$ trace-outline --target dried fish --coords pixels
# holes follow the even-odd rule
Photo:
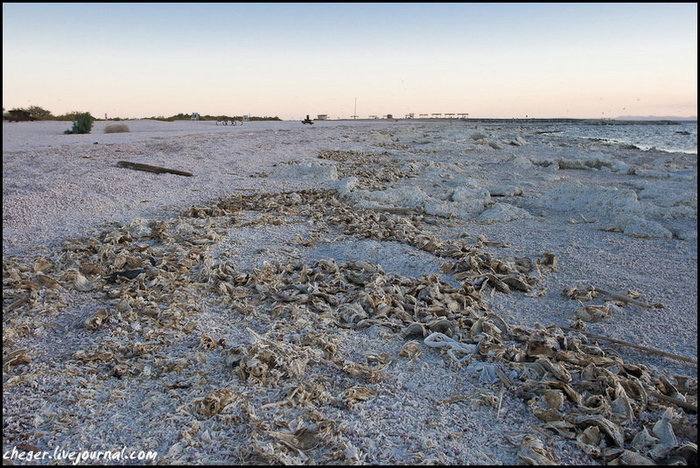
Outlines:
[[[25,364],[29,364],[32,360],[25,349],[20,349],[3,356],[3,369],[9,369],[9,367],[14,366]]]
[[[499,383],[524,399],[545,430],[535,427],[540,434],[574,439],[589,456],[606,463],[684,463],[697,458],[697,447],[691,443],[694,419],[681,419],[656,393],[696,406],[697,380],[685,376],[657,377],[649,368],[625,361],[582,331],[586,320],[605,320],[615,309],[608,304],[583,306],[602,292],[592,287],[567,289],[565,296],[581,301],[577,330],[553,326],[530,329],[511,325],[491,311],[482,292],[535,291],[541,278],[529,277],[534,262],[526,258],[496,258],[480,250],[488,241],[475,246],[435,237],[421,211],[355,209],[333,191],[311,190],[277,194],[272,193],[236,194],[206,206],[192,207],[178,219],[134,222],[91,239],[69,240],[60,255],[19,262],[3,261],[5,311],[4,347],[16,350],[33,325],[25,311],[34,308],[45,315],[60,309],[61,286],[98,304],[83,324],[88,330],[109,329],[88,335],[92,347],[80,345],[66,365],[66,375],[84,376],[89,392],[96,388],[89,380],[99,376],[130,377],[136,385],[156,379],[169,395],[190,402],[177,410],[181,416],[215,418],[212,425],[186,423],[182,438],[193,443],[214,444],[218,427],[239,427],[247,444],[234,450],[239,460],[258,463],[361,463],[367,456],[321,415],[338,413],[327,405],[342,405],[362,417],[367,405],[357,404],[375,397],[379,390],[366,386],[387,376],[393,358],[386,351],[401,343],[400,358],[417,359],[421,356],[420,338],[427,347],[443,348],[452,363],[469,363],[463,370],[487,387]],[[342,263],[327,259],[311,263],[270,259],[251,271],[239,270],[230,260],[231,249],[222,240],[231,229],[289,223],[289,216],[304,218],[310,230],[302,243],[321,242],[326,234],[401,243],[442,259],[438,270],[460,283],[446,284],[435,274],[413,277],[387,275],[379,266],[363,259]],[[348,333],[372,325],[359,333],[391,339],[391,348],[364,350],[365,365],[348,359]],[[521,443],[518,456],[526,463],[553,464],[555,459],[538,438],[528,435]],[[491,405],[499,415],[503,396],[479,390],[468,397],[473,407]],[[25,349],[4,355],[4,370],[32,362]],[[209,371],[217,366],[224,380],[232,378],[235,385],[211,391]],[[534,264],[541,274],[557,270],[556,256],[546,253]],[[194,338],[185,354],[171,354],[173,339]],[[226,321],[212,320],[211,308],[225,309]],[[8,388],[31,381],[10,374]],[[651,428],[652,411],[666,410]],[[333,370],[333,381],[319,374],[328,367]],[[241,340],[241,327],[250,333],[249,341]],[[366,184],[379,184],[367,173]],[[236,341],[233,347],[217,336]],[[263,398],[272,398],[272,403],[258,404]]]
[[[697,444],[692,442],[687,442],[674,449],[669,453],[669,457],[667,462],[671,464],[675,463],[677,464],[681,464],[685,463],[690,466],[697,466]]]
[[[487,406],[495,408],[498,408],[499,398],[495,395],[489,392],[481,390],[476,390],[470,398],[471,402],[471,408],[475,409],[480,406]]]
[[[368,318],[368,314],[359,304],[355,303],[343,303],[338,307],[336,312],[339,316],[342,321],[349,324],[353,325],[364,319]]]
[[[593,425],[597,426],[601,430],[619,447],[624,447],[624,437],[622,432],[618,426],[602,416],[596,415],[583,415],[575,418],[574,423],[579,426],[586,427]]]
[[[423,343],[430,347],[440,348],[447,347],[447,354],[456,362],[461,363],[471,358],[477,351],[478,347],[475,345],[469,345],[457,342],[457,341],[439,332],[434,332],[426,337]],[[458,357],[456,353],[462,354],[464,356]]]
[[[542,258],[537,260],[538,269],[544,273],[556,272],[558,268],[557,264],[557,260],[555,255],[551,253],[543,253]]]
[[[454,323],[448,320],[443,319],[439,319],[428,324],[428,327],[431,332],[437,332],[442,333],[447,336],[451,338],[456,334],[457,328]]]
[[[369,382],[377,382],[381,377],[380,372],[390,364],[388,363],[372,367],[349,361],[344,362],[339,362],[343,371],[354,377],[361,377],[365,379]]]
[[[209,418],[217,414],[234,399],[235,394],[232,389],[226,388],[221,388],[213,391],[205,397],[196,401],[198,412],[208,418]]]
[[[217,341],[215,340],[204,332],[202,332],[200,338],[200,345],[203,349],[208,350],[216,348],[218,345]]]
[[[660,440],[659,441],[654,448],[655,459],[660,458],[672,449],[678,446],[678,441],[672,427],[671,422],[674,416],[674,408],[667,408],[664,412],[661,417],[654,425],[652,429],[653,435]]]
[[[366,401],[377,394],[376,390],[367,387],[361,386],[356,386],[349,388],[343,392],[342,400],[345,405],[348,409],[352,409],[356,402],[361,401]]]
[[[531,288],[530,284],[526,281],[519,275],[511,275],[507,276],[504,276],[500,278],[501,281],[511,288],[517,290],[525,292],[530,292]]]
[[[552,362],[546,357],[541,356],[537,358],[536,362],[542,364],[545,370],[552,373],[556,378],[566,383],[570,382],[572,378],[570,374],[564,365],[558,362]]]
[[[575,312],[577,318],[587,322],[599,322],[606,319],[610,316],[610,305],[598,305],[584,306],[582,303],[579,308]]]
[[[611,420],[619,424],[626,425],[631,423],[634,419],[634,411],[632,407],[631,401],[621,384],[618,381],[615,386],[614,395],[615,399],[611,403]]]
[[[563,416],[559,410],[551,407],[545,408],[540,405],[540,401],[541,401],[539,397],[534,397],[528,401],[528,405],[532,411],[535,416],[542,420],[546,422],[559,421],[563,419]]]
[[[412,359],[419,357],[421,354],[421,352],[417,342],[415,341],[410,341],[405,343],[398,355],[401,357],[406,357]]]
[[[649,449],[650,449],[660,441],[651,435],[648,431],[646,427],[643,427],[641,431],[637,432],[633,438],[631,444],[631,448],[634,448],[637,452],[642,453],[648,453]]]
[[[577,445],[586,453],[593,458],[601,458],[602,452],[600,447],[603,437],[598,426],[592,425],[585,429],[576,436]]]
[[[57,281],[49,276],[44,274],[38,273],[35,277],[38,284],[41,286],[52,289],[57,289],[61,286]]]
[[[99,308],[94,315],[85,320],[84,325],[87,329],[91,330],[95,330],[101,326],[104,322],[108,315],[106,308]]]
[[[544,446],[543,442],[539,438],[529,435],[525,435],[522,440],[518,452],[518,457],[522,459],[526,464],[535,465],[553,465],[557,464],[552,455]]]
[[[418,337],[422,338],[428,335],[424,324],[415,322],[405,328],[401,333],[402,337],[405,339],[413,337]]]
[[[74,288],[79,291],[86,292],[96,289],[97,285],[96,283],[88,281],[80,272],[74,269],[69,269],[64,275],[64,279],[71,281]]]
[[[606,457],[606,459],[612,457],[613,452],[617,457],[607,461],[607,465],[656,465],[657,463],[650,458],[633,451],[623,449],[619,451],[610,452]]]
[[[533,357],[538,356],[544,356],[553,357],[560,348],[559,340],[545,330],[537,330],[528,337],[526,349],[526,354]]]
[[[543,399],[549,407],[553,409],[560,410],[563,406],[565,399],[563,392],[560,390],[550,390],[552,389],[543,391]]]

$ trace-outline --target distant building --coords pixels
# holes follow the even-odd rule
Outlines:
[[[391,114],[386,114],[386,119],[392,119],[393,117],[393,115]]]
[[[317,115],[317,120],[328,120],[328,115],[326,114],[321,114]]]

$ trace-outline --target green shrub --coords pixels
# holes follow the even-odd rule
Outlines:
[[[78,113],[75,117],[75,121],[73,122],[73,126],[71,130],[67,130],[63,133],[68,134],[88,134],[91,130],[93,125],[94,117],[88,112],[83,113]]]

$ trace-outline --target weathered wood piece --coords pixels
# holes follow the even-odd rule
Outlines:
[[[156,166],[149,165],[140,163],[136,163],[124,161],[118,161],[117,164],[118,167],[127,168],[135,170],[157,173],[171,173],[176,175],[187,176],[193,176],[193,174],[189,172],[172,169]]]
[[[663,393],[651,391],[651,396],[660,400],[674,404],[690,412],[697,414],[697,406],[690,403],[677,398],[662,394]]]
[[[614,343],[630,347],[658,355],[690,363],[697,365],[697,361],[694,359],[656,349],[643,346],[628,342],[591,333],[568,327],[559,327],[564,330],[573,331],[595,339],[605,340]]]

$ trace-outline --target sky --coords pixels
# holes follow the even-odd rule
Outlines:
[[[277,116],[285,121],[326,113],[330,119],[407,114],[466,113],[471,118],[613,118],[619,116],[697,116],[697,3],[591,3],[587,4],[515,3],[72,3],[55,4],[3,3],[3,109],[37,105],[57,115],[74,111],[89,112],[95,117],[135,118],[188,114]]]

